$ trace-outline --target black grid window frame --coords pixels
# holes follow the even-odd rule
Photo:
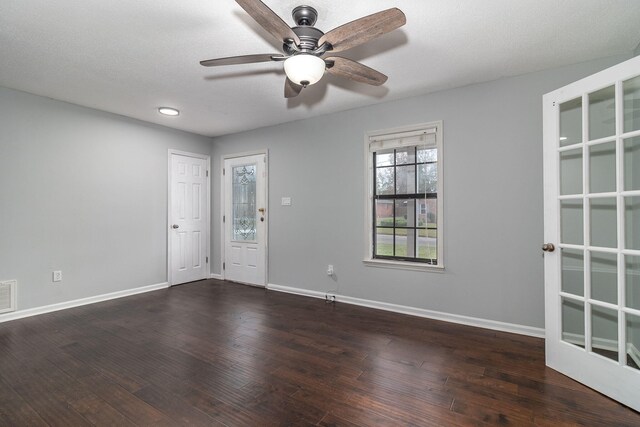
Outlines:
[[[418,168],[422,165],[437,164],[437,160],[420,162],[418,160],[418,150],[422,148],[433,149],[438,149],[435,147],[427,147],[419,145],[410,147],[402,147],[402,151],[409,149],[414,149],[413,157],[415,162],[397,164],[397,158],[398,148],[393,149],[393,165],[377,166],[377,159],[378,151],[373,151],[373,170],[372,225],[372,236],[373,248],[372,257],[375,259],[403,261],[422,263],[432,265],[438,265],[438,258],[418,258],[418,234],[419,230],[436,230],[436,239],[440,238],[437,233],[437,225],[430,227],[428,221],[425,227],[418,227],[417,222],[412,226],[396,226],[396,200],[414,200],[414,209],[420,199],[438,199],[438,192],[430,192],[403,194],[397,194],[397,167],[414,166],[414,188],[417,192],[418,186]],[[403,229],[408,233],[413,232],[414,236],[414,257],[396,255],[396,230]],[[394,183],[393,194],[377,194],[378,182],[377,183],[378,169],[393,168]],[[393,201],[393,216],[394,220],[391,226],[377,226],[377,201],[388,200]],[[393,243],[393,255],[377,255],[377,243],[378,229],[392,229]],[[390,150],[379,150],[389,154]],[[437,217],[437,221],[441,220]]]

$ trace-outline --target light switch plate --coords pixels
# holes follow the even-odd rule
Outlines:
[[[283,206],[291,206],[292,202],[291,197],[282,197],[281,204]]]

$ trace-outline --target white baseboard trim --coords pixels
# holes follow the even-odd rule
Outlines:
[[[14,312],[0,315],[0,323],[48,313],[75,307],[101,302],[134,295],[169,288],[169,283],[167,282],[151,285],[105,294],[44,306],[29,309],[21,310]]]
[[[357,298],[335,294],[335,300],[338,302],[372,308],[420,317],[443,321],[477,327],[541,338],[545,338],[545,329],[484,319],[417,308],[376,301]],[[268,284],[266,289],[282,292],[316,298],[325,299],[327,292],[323,292],[272,284]],[[332,296],[335,293],[329,292]]]
[[[210,278],[220,280],[224,280],[222,274],[218,274],[212,273],[210,274]]]

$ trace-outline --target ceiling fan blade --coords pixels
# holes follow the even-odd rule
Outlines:
[[[214,66],[231,65],[253,63],[275,61],[283,60],[287,58],[279,54],[257,54],[253,55],[246,55],[229,57],[206,60],[200,61],[201,65],[209,67]]]
[[[303,88],[304,87],[293,82],[287,77],[285,81],[284,94],[285,92],[285,98],[291,98],[295,97],[300,94]]]
[[[266,30],[280,41],[293,40],[297,46],[300,44],[300,39],[293,31],[289,25],[276,14],[267,6],[259,0],[235,0],[252,18]]]
[[[358,62],[342,57],[329,57],[324,60],[328,63],[327,72],[332,74],[359,82],[377,86],[384,84],[388,78],[387,76],[377,71]]]
[[[352,21],[329,31],[317,41],[319,46],[326,42],[332,45],[332,52],[336,52],[343,51],[364,43],[375,38],[398,28],[406,23],[406,18],[403,12],[397,8],[392,8]]]

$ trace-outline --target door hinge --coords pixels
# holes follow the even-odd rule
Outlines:
[[[210,176],[209,175],[209,171],[207,169],[206,173],[206,177]]]
[[[225,174],[225,170],[223,167],[223,177]]]
[[[210,262],[209,261],[209,257],[207,255],[206,259],[206,263]]]
[[[223,262],[223,269],[224,271],[226,267],[226,263],[224,262]]]
[[[224,224],[226,220],[226,216],[223,215],[223,222]]]

